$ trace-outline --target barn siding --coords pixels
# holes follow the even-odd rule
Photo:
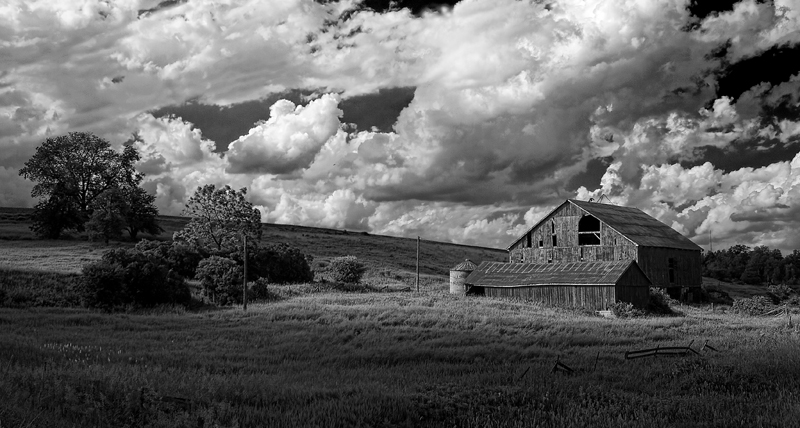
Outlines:
[[[509,263],[550,263],[586,261],[611,261],[631,259],[636,260],[638,255],[635,244],[601,221],[600,239],[601,245],[591,246],[578,246],[578,222],[586,213],[578,207],[568,203],[547,217],[540,225],[529,232],[531,234],[530,247],[528,245],[527,235],[512,246],[509,251]],[[555,223],[557,246],[553,248],[551,228]],[[539,242],[543,243],[543,247],[538,246]]]
[[[699,287],[702,283],[702,260],[700,251],[674,248],[638,246],[632,241],[609,226],[604,221],[600,220],[600,246],[578,246],[578,222],[586,213],[583,209],[569,202],[565,202],[530,231],[530,240],[525,236],[509,248],[509,263],[561,263],[565,262],[635,260],[655,287],[671,288],[673,291],[681,287]],[[635,304],[646,299],[646,287],[642,287],[644,292],[638,289],[638,284],[647,283],[635,278],[630,281],[625,280],[618,285],[617,293],[627,301]],[[674,282],[670,282],[669,273],[669,258],[675,259]],[[552,236],[552,225],[555,225],[558,246],[553,247]],[[511,291],[490,291],[487,287],[487,295],[491,293],[511,293]],[[518,291],[516,293],[547,293],[544,291],[526,292]],[[575,299],[566,299],[571,302]]]
[[[607,309],[610,305],[616,301],[615,286],[584,286],[555,285],[549,286],[493,287],[488,286],[484,287],[485,296],[509,298],[517,298],[536,301],[553,306],[569,306],[584,307],[599,310]],[[646,291],[648,287],[639,287]]]
[[[626,286],[618,284],[615,288],[616,297],[617,301],[630,303],[639,308],[644,308],[647,304],[649,300],[649,286]]]
[[[641,268],[650,279],[655,287],[699,287],[702,283],[702,261],[700,251],[653,247],[640,247],[638,261]],[[673,258],[676,262],[675,275],[675,283],[669,282],[669,258]]]

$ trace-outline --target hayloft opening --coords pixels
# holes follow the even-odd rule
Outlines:
[[[600,236],[600,222],[596,217],[589,215],[585,215],[578,221],[578,245],[601,245]]]

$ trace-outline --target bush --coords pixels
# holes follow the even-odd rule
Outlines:
[[[773,299],[773,303],[778,303],[786,300],[790,298],[794,292],[793,289],[786,285],[770,285],[768,288],[769,294]]]
[[[667,293],[664,289],[655,287],[650,287],[649,292],[649,298],[647,306],[647,310],[652,313],[668,315],[674,313],[670,306],[674,301]]]
[[[235,260],[214,255],[199,262],[197,270],[196,278],[200,280],[204,295],[216,304],[227,305],[242,302],[243,272],[242,268]]]
[[[134,249],[115,249],[105,253],[100,261],[84,266],[81,289],[86,306],[103,308],[108,310],[126,305],[151,306],[162,304],[187,304],[191,297],[189,288],[181,277],[170,269],[166,260],[156,254],[138,251]]]
[[[148,240],[144,239],[136,244],[135,249],[140,252],[157,255],[165,260],[170,269],[179,275],[185,278],[194,278],[198,264],[203,258],[202,254],[187,245],[175,242]]]
[[[99,308],[109,310],[131,303],[132,299],[128,288],[125,283],[125,273],[123,268],[119,264],[106,262],[101,260],[90,264],[84,267],[82,272],[83,276],[82,287],[84,302],[86,306]]]
[[[265,247],[248,254],[248,279],[266,278],[271,283],[300,283],[313,281],[314,275],[310,265],[313,260],[312,256],[304,254],[297,249],[286,244],[282,243]],[[241,260],[241,254],[235,255]]]
[[[363,263],[358,260],[355,256],[345,256],[332,259],[327,269],[330,276],[331,280],[344,283],[359,283],[366,269]]]
[[[749,315],[761,315],[774,308],[771,299],[765,296],[753,296],[755,297],[738,299],[734,300],[731,309],[734,313]]]
[[[249,284],[248,291],[248,300],[257,301],[266,301],[277,300],[281,297],[279,295],[271,291],[269,287],[269,281],[265,278],[260,278]]]
[[[643,316],[644,312],[636,308],[630,303],[618,301],[611,305],[610,308],[612,312],[616,317],[623,318],[631,318]]]

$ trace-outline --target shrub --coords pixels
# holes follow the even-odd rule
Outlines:
[[[779,285],[770,285],[768,288],[769,293],[773,299],[774,303],[778,303],[785,300],[789,299],[793,293],[793,289],[786,285]]]
[[[294,283],[311,282],[314,278],[314,274],[310,267],[313,257],[305,254],[285,243],[280,243],[261,248],[251,254],[248,254],[248,279],[266,278],[270,283]],[[237,254],[238,258],[242,257]]]
[[[209,298],[212,302],[223,305],[238,303],[242,302],[243,269],[235,260],[215,255],[200,261],[197,270],[196,278],[200,280],[204,295]]]
[[[630,303],[618,301],[611,305],[610,308],[614,315],[620,318],[631,318],[643,316],[644,312],[636,308]]]
[[[770,298],[763,296],[754,296],[750,298],[735,299],[733,303],[731,309],[734,313],[750,315],[760,315],[765,313],[773,308],[773,304]]]
[[[86,306],[99,308],[108,310],[131,303],[132,299],[125,283],[125,276],[124,269],[118,264],[100,260],[84,267],[82,272],[83,276],[82,283],[83,299]]]
[[[187,245],[176,242],[148,240],[144,239],[136,244],[135,249],[140,252],[158,255],[165,260],[170,269],[179,275],[185,278],[194,278],[198,264],[203,259],[203,255],[196,250]]]
[[[664,289],[655,287],[650,287],[649,292],[649,298],[647,306],[647,311],[658,314],[672,314],[674,313],[670,306],[674,301],[667,293]]]
[[[259,301],[267,301],[276,300],[280,298],[280,296],[270,290],[269,285],[269,281],[265,278],[260,278],[249,284],[248,291],[248,300]]]
[[[363,263],[358,260],[355,256],[345,256],[332,259],[327,269],[332,281],[347,283],[359,283],[366,269]]]
[[[170,269],[165,259],[153,253],[142,252],[135,249],[115,249],[105,253],[100,261],[85,266],[83,271],[82,292],[84,303],[88,306],[109,309],[127,305],[150,306],[161,304],[187,304],[191,297],[188,287],[182,278]]]

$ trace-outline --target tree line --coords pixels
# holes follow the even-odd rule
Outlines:
[[[757,246],[753,248],[743,245],[735,245],[727,249],[706,252],[703,257],[703,276],[714,278],[722,281],[744,283],[754,285],[764,285],[785,284],[796,285],[800,284],[800,250],[794,250],[791,254],[783,256],[779,249],[771,249],[767,246]]]
[[[174,233],[171,241],[141,241],[132,248],[118,248],[107,251],[99,261],[86,265],[81,275],[80,286],[83,301],[87,306],[111,309],[129,306],[150,306],[160,304],[189,304],[192,297],[186,279],[199,279],[202,296],[217,305],[242,303],[244,285],[250,282],[248,295],[262,299],[269,298],[268,283],[314,282],[314,274],[310,266],[313,258],[286,244],[262,244],[261,213],[245,198],[247,190],[209,184],[198,187],[186,204],[182,214],[191,218],[183,229]],[[114,151],[107,141],[90,133],[74,132],[64,136],[47,138],[19,172],[21,176],[36,182],[31,195],[41,199],[34,209],[31,229],[42,238],[56,239],[66,230],[86,231],[90,239],[117,239],[126,231],[134,242],[140,232],[159,234],[163,231],[157,222],[158,210],[154,203],[155,197],[140,187],[145,175],[135,170],[135,163],[141,158],[134,145],[136,136],[124,144],[121,151]],[[359,282],[364,270],[363,264],[353,257],[344,257],[331,263],[330,276],[336,282]]]

